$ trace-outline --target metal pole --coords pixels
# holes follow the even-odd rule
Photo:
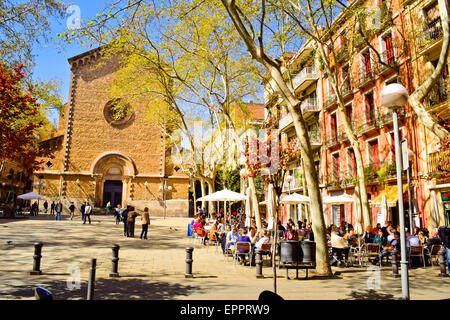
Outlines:
[[[96,274],[96,259],[91,259],[91,265],[89,277],[88,286],[87,296],[87,300],[93,300],[94,294],[95,272]]]
[[[396,163],[397,184],[398,190],[398,208],[400,224],[400,231],[401,267],[402,295],[402,300],[409,300],[410,296],[409,295],[408,268],[408,263],[406,253],[405,225],[404,209],[403,202],[403,196],[402,173],[402,152],[401,148],[399,135],[398,116],[397,109],[393,109],[393,122],[395,143]]]
[[[164,220],[166,217],[166,181],[167,181],[165,177],[164,178],[163,192],[164,208]]]
[[[108,275],[111,277],[119,277],[118,269],[119,253],[120,246],[116,244],[115,243],[112,247],[112,264],[111,273]]]
[[[42,273],[41,269],[40,271],[41,259],[42,255],[41,255],[43,243],[41,242],[35,242],[34,245],[34,250],[35,248],[33,259],[33,270],[28,274],[33,275],[41,275]]]
[[[413,223],[412,212],[412,210],[411,194],[410,181],[410,170],[409,168],[406,170],[407,174],[408,193],[408,205],[409,223],[409,231],[412,236]]]
[[[187,247],[186,250],[186,269],[185,278],[192,278],[193,276],[192,271],[192,267],[193,259],[192,255],[194,248],[192,247]]]

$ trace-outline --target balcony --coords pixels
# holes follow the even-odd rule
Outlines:
[[[450,149],[435,152],[428,155],[428,172],[430,177],[435,178],[439,178],[450,175]]]
[[[379,32],[382,31],[388,27],[393,24],[392,15],[392,9],[385,3],[387,2],[383,2],[383,4],[379,6],[378,7],[373,18],[372,23],[372,28],[375,32]]]
[[[436,84],[431,90],[428,95],[427,108],[428,110],[439,108],[444,102],[448,101],[450,90],[450,83],[449,79],[440,79]]]
[[[326,188],[329,190],[341,189],[344,188],[354,186],[357,182],[356,168],[353,170],[339,171],[339,173],[334,172],[330,175],[327,176]]]
[[[390,124],[393,122],[392,112],[390,111],[378,116],[377,121],[377,126],[380,127],[380,128]],[[397,112],[399,120],[405,117],[405,113],[404,109],[399,109]]]
[[[328,92],[326,101],[325,102],[325,109],[328,109],[335,105],[337,102],[337,98],[336,94],[329,92]]]
[[[309,131],[309,136],[311,147],[314,149],[320,147],[322,144],[321,134],[320,130],[315,130],[313,131]]]
[[[279,121],[279,130],[282,131],[286,129],[292,124],[293,124],[293,119],[291,113],[287,113],[286,115],[282,117]]]
[[[443,31],[440,17],[429,23],[423,31],[418,37],[418,45],[420,54],[423,54],[434,48],[442,40],[443,36]]]
[[[375,77],[372,70],[368,72],[362,72],[360,75],[359,79],[356,80],[356,87],[360,89],[361,89],[369,85],[370,84],[374,84]]]
[[[320,112],[320,107],[316,98],[306,98],[306,99],[302,101],[300,106],[301,108],[302,114],[305,116],[309,114],[310,113]]]
[[[398,69],[398,65],[393,52],[389,52],[385,51],[381,54],[381,58],[383,62],[384,63],[378,62],[376,66],[376,71],[375,71],[377,75],[382,75],[386,74],[390,72],[394,72]]]
[[[327,133],[325,141],[325,145],[327,148],[331,148],[335,146],[339,143],[339,136],[337,132],[329,132],[331,133]]]
[[[295,91],[300,91],[306,89],[309,85],[315,81],[317,81],[319,77],[319,73],[316,69],[315,67],[305,67],[294,77],[292,81],[293,87]]]
[[[342,95],[343,99],[345,99],[351,95],[353,94],[353,90],[352,89],[351,84],[349,84],[345,83],[344,85],[343,83],[342,90]]]
[[[376,116],[374,114],[372,115],[366,115],[367,118],[366,119],[362,119],[356,127],[356,128],[358,135],[362,135],[367,133],[378,128],[378,124]]]

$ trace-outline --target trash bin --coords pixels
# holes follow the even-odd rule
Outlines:
[[[316,260],[316,243],[312,241],[305,240],[305,241],[300,242],[301,249],[303,257],[302,258],[302,262],[305,263],[311,263],[315,264]]]
[[[37,287],[35,290],[35,296],[36,300],[53,300],[53,297],[51,292],[46,289],[42,287]]]
[[[285,263],[294,263],[298,261],[301,261],[301,256],[299,242],[296,240],[283,240],[285,241],[280,241],[280,262]]]

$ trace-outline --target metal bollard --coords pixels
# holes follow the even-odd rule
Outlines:
[[[398,251],[396,250],[392,250],[392,268],[393,274],[391,275],[395,278],[399,277],[400,276],[398,272],[399,265],[398,256]]]
[[[442,277],[446,277],[450,276],[446,273],[446,267],[447,263],[446,256],[446,250],[444,246],[443,245],[441,249],[439,252],[440,273],[438,276]]]
[[[187,247],[186,250],[186,271],[185,278],[191,278],[193,277],[192,270],[192,266],[193,258],[192,260],[193,247]]]
[[[264,276],[262,272],[262,265],[263,261],[262,256],[262,251],[261,249],[257,249],[255,252],[256,257],[255,255],[256,273],[256,277],[257,279],[264,278]]]
[[[96,264],[96,259],[91,259],[91,265],[88,283],[87,298],[87,300],[93,300],[94,296],[94,286],[95,282]]]
[[[35,242],[34,244],[35,250],[33,258],[34,258],[33,265],[33,270],[28,274],[33,275],[41,275],[42,273],[42,271],[40,269],[41,259],[42,255],[41,254],[43,243],[41,242]]]
[[[119,277],[118,269],[119,253],[120,246],[116,244],[115,243],[112,247],[112,263],[111,272],[109,275],[109,277]]]

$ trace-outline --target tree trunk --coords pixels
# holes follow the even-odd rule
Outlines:
[[[212,182],[208,180],[207,182],[208,186],[209,193],[207,194],[211,194],[215,192],[214,183],[214,181],[212,181]],[[208,204],[208,210],[210,216],[213,211],[214,211],[215,205],[213,201],[209,201]]]
[[[438,63],[432,75],[425,80],[410,96],[408,100],[409,103],[423,124],[441,139],[450,136],[450,132],[436,122],[426,110],[423,105],[423,101],[441,76],[447,63],[448,54],[450,46],[450,21],[448,11],[449,5],[447,0],[438,0],[441,21],[441,25],[443,30],[443,41]]]
[[[248,179],[249,185],[251,192],[251,203],[253,204],[251,209],[253,212],[253,217],[254,215],[256,221],[256,225],[259,231],[261,231],[262,230],[261,217],[259,210],[259,205],[256,191],[256,187],[255,183],[254,178],[250,177]]]
[[[314,160],[304,120],[301,114],[297,113],[295,108],[300,102],[286,84],[283,78],[281,70],[281,63],[272,58],[266,54],[261,46],[257,46],[242,21],[242,19],[236,7],[235,0],[221,0],[236,29],[246,46],[252,57],[264,66],[275,83],[277,91],[284,100],[292,117],[297,136],[300,143],[301,155],[304,159],[307,185],[311,200],[311,206],[313,229],[314,235],[316,242],[316,259],[317,265],[316,270],[319,274],[330,275],[332,274],[328,252],[328,246],[326,238],[324,221],[322,211],[322,199],[320,193],[317,175],[314,165]]]
[[[206,196],[206,193],[205,182],[204,178],[200,178],[201,186],[202,197]],[[206,208],[205,205],[206,202],[204,201],[202,201],[201,207],[203,211]]]

